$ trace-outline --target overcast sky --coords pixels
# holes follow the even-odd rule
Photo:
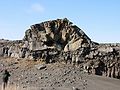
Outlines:
[[[120,0],[1,0],[0,3],[0,38],[8,39],[12,40],[21,39],[24,37],[24,33],[30,26],[30,25],[42,22],[47,20],[51,20],[59,18],[64,18],[66,17],[75,24],[79,27],[90,37],[92,41],[107,43],[117,42],[120,43]]]

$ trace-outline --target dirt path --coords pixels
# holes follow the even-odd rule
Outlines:
[[[87,89],[85,90],[120,90],[120,80],[116,79],[109,78],[98,76],[91,76],[91,75],[87,77],[88,82]]]

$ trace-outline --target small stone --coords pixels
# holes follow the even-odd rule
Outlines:
[[[39,64],[37,65],[34,66],[39,70],[47,68],[46,67],[46,65],[44,64]]]

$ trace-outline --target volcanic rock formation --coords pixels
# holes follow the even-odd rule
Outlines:
[[[31,28],[26,31],[25,34],[24,40],[27,41],[28,41],[30,51],[31,50],[40,50],[46,48],[52,47],[57,49],[60,50],[69,51],[73,51],[78,49],[82,47],[90,47],[91,41],[89,37],[79,28],[75,25],[71,24],[73,23],[71,22],[66,18],[62,19],[60,19],[49,21],[43,22],[39,24],[32,25]]]

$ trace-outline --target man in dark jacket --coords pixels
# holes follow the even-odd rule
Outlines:
[[[3,74],[3,78],[2,76],[3,82],[3,90],[5,90],[5,89],[7,86],[10,75],[8,71],[6,69]]]

